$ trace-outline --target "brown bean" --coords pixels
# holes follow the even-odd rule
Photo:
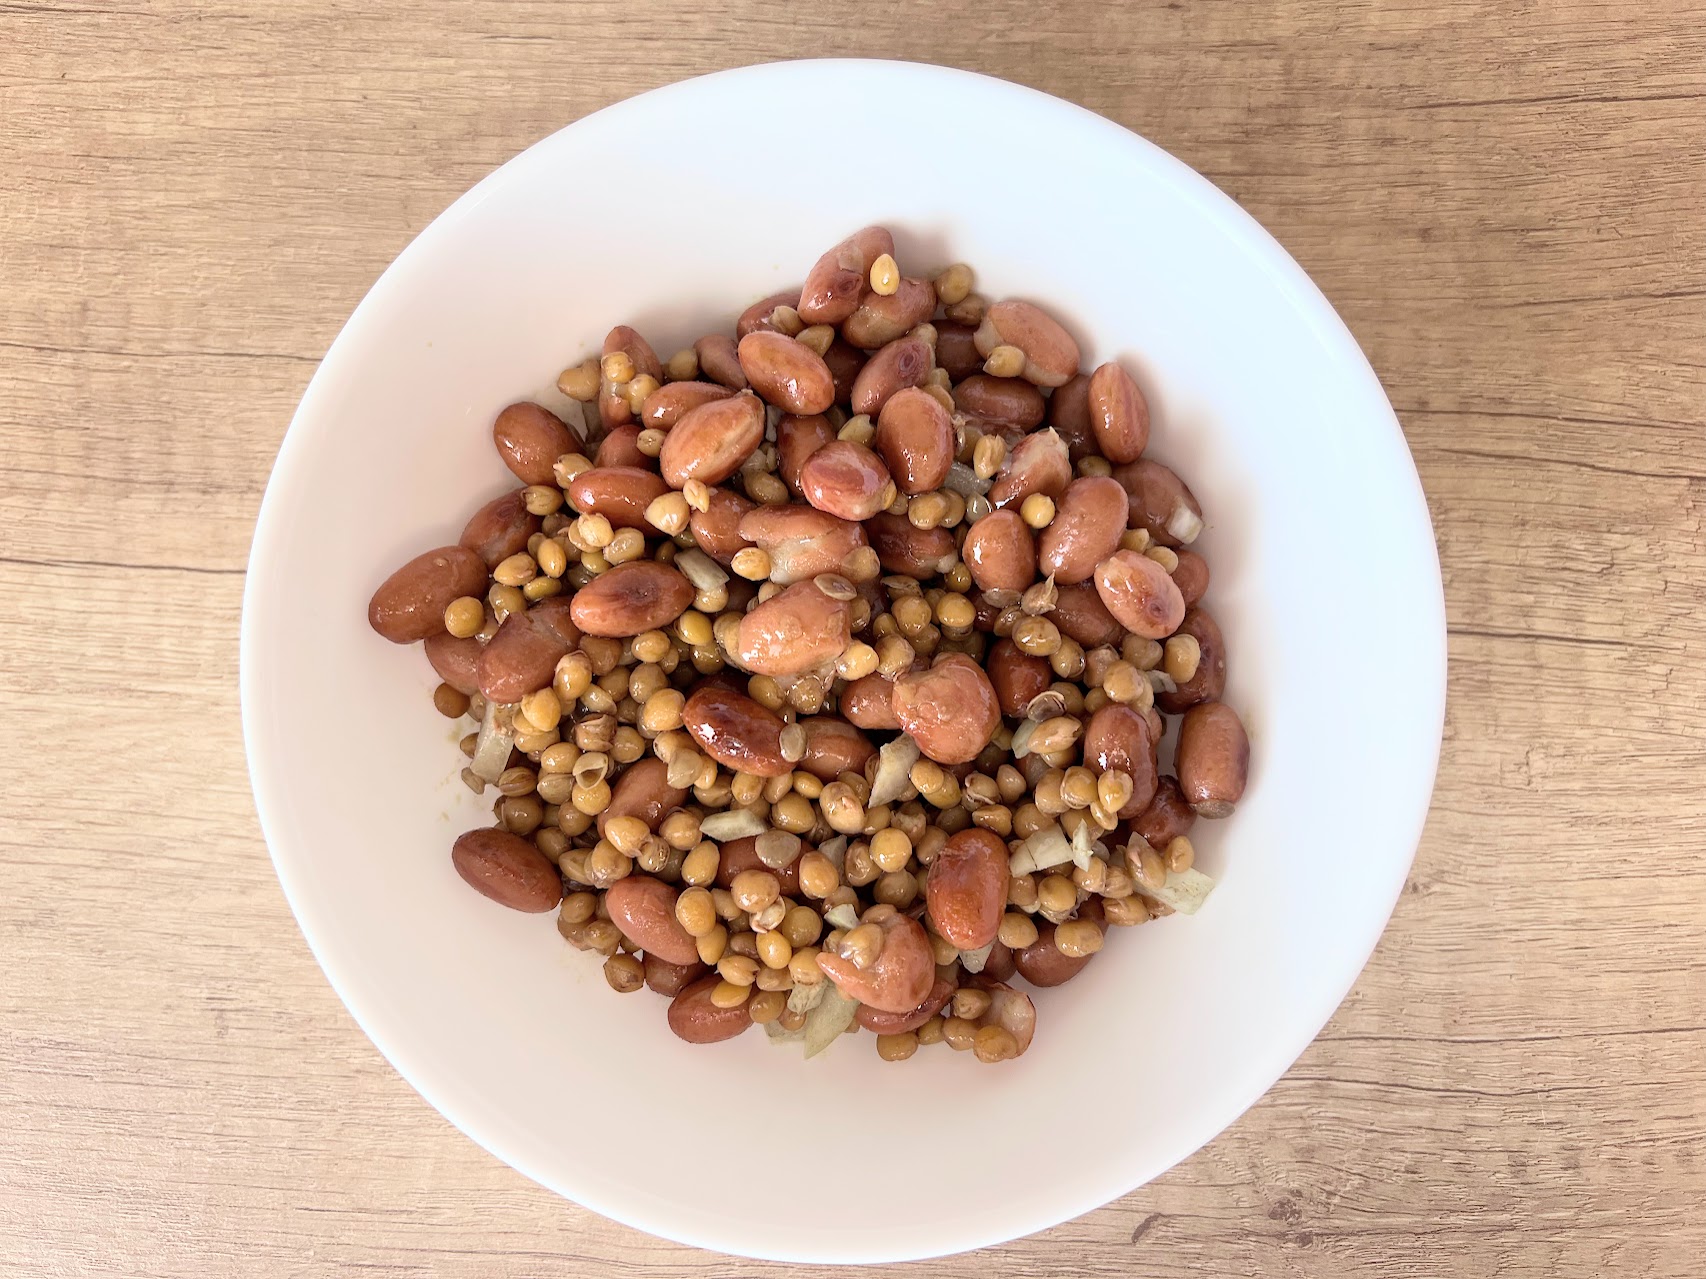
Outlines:
[[[1186,801],[1175,778],[1169,774],[1159,778],[1155,795],[1148,806],[1130,822],[1131,831],[1143,837],[1154,849],[1162,850],[1175,838],[1187,834],[1196,821],[1196,814]]]
[[[610,468],[623,467],[655,472],[657,463],[654,457],[649,456],[639,449],[638,439],[642,429],[637,423],[628,423],[609,430],[600,443],[593,460],[596,468]]]
[[[1206,560],[1199,554],[1185,547],[1179,547],[1175,552],[1178,562],[1171,575],[1181,591],[1181,595],[1188,609],[1195,606],[1206,592],[1210,581],[1210,571]]]
[[[1070,458],[1074,464],[1097,452],[1097,444],[1090,419],[1089,398],[1089,377],[1081,372],[1053,392],[1048,401],[1048,422],[1061,436],[1068,446]]]
[[[1132,376],[1118,363],[1108,362],[1098,367],[1090,377],[1088,392],[1089,419],[1102,455],[1115,464],[1131,463],[1139,458],[1147,444],[1150,430],[1150,417],[1147,402]]]
[[[738,345],[738,355],[751,387],[767,401],[790,413],[805,415],[822,413],[832,405],[835,399],[833,378],[822,357],[810,347],[783,334],[760,330],[743,337]]]
[[[441,547],[413,558],[384,581],[371,598],[368,611],[369,624],[375,632],[394,643],[411,643],[445,631],[444,611],[453,600],[463,596],[483,596],[488,581],[487,566],[479,555],[463,546]]]
[[[928,280],[903,277],[895,293],[885,296],[866,289],[857,308],[842,325],[842,334],[851,345],[866,350],[875,350],[900,337],[931,318],[936,305],[934,285]]]
[[[915,1030],[943,1009],[956,990],[955,984],[946,978],[938,977],[922,1002],[913,1010],[903,1013],[883,1012],[862,1003],[856,1011],[856,1019],[862,1028],[876,1034],[900,1034]]]
[[[610,819],[617,817],[632,816],[640,818],[655,833],[665,817],[680,807],[688,797],[688,791],[668,785],[667,764],[655,756],[649,755],[630,764],[617,778],[612,788],[608,806],[597,816],[597,829],[602,836]]]
[[[784,414],[777,423],[777,445],[778,459],[777,472],[793,493],[799,495],[799,472],[803,464],[811,454],[833,442],[837,437],[837,431],[822,414],[804,416]]]
[[[669,430],[689,411],[704,403],[727,398],[733,393],[730,389],[713,382],[695,381],[683,381],[662,385],[644,400],[640,417],[642,427]]]
[[[956,406],[962,411],[991,421],[1028,429],[1038,426],[1044,419],[1046,405],[1043,395],[1033,384],[1020,378],[1002,378],[983,373],[977,373],[959,382],[952,390]]]
[[[481,894],[503,906],[529,913],[540,913],[554,909],[562,898],[562,879],[555,865],[529,841],[500,828],[484,828],[466,832],[455,841],[452,855],[453,865],[461,877]]]
[[[797,766],[824,781],[832,781],[845,772],[863,774],[867,763],[878,751],[868,736],[852,723],[834,716],[819,714],[799,720],[806,733],[806,751]]]
[[[836,403],[850,402],[853,387],[867,360],[865,353],[854,347],[837,335],[823,356],[834,380]]]
[[[614,528],[633,528],[654,535],[658,532],[644,516],[649,503],[669,491],[669,487],[657,473],[634,466],[601,466],[582,471],[571,480],[566,492],[569,503],[580,514],[605,516]]]
[[[750,836],[724,842],[718,846],[719,862],[715,880],[717,885],[724,888],[731,887],[736,876],[748,870],[761,870],[776,876],[782,895],[790,896],[799,894],[799,855],[782,868],[770,867],[760,859],[756,850],[756,837]],[[800,855],[812,850],[812,845],[801,842]]]
[[[878,416],[890,397],[905,387],[921,387],[926,383],[933,360],[933,352],[922,338],[909,335],[888,344],[873,355],[860,371],[853,385],[850,401],[854,412]]]
[[[1108,610],[1092,581],[1058,587],[1055,610],[1049,615],[1061,632],[1087,649],[1106,644],[1119,644],[1125,630]]]
[[[1037,543],[1032,531],[1012,508],[993,511],[973,525],[966,533],[961,549],[961,555],[975,583],[983,590],[1023,591],[1036,580],[1038,568]]]
[[[890,474],[880,458],[868,448],[848,440],[838,440],[813,453],[801,467],[799,477],[801,493],[813,507],[849,521],[863,521],[883,510],[886,504],[885,494],[891,482]]]
[[[604,900],[612,920],[630,942],[643,951],[656,954],[674,964],[688,965],[698,960],[698,950],[693,938],[676,919],[675,908],[678,893],[671,885],[644,875],[631,875],[612,884],[606,892]]]
[[[1187,709],[1181,722],[1176,753],[1176,762],[1181,793],[1200,817],[1222,818],[1230,815],[1246,788],[1249,766],[1249,742],[1242,722],[1232,708],[1221,702],[1205,702]]]
[[[1027,356],[1022,377],[1040,386],[1059,387],[1078,372],[1080,356],[1077,344],[1059,323],[1034,304],[1015,300],[1004,300],[990,305],[975,335],[978,352],[986,357],[999,345],[1018,347]]]
[[[783,585],[810,579],[824,573],[841,573],[850,555],[868,542],[860,524],[801,503],[758,507],[741,518],[739,529],[742,538],[766,551],[771,560],[771,580]]]
[[[1132,528],[1146,528],[1153,539],[1163,545],[1174,547],[1194,541],[1202,526],[1200,505],[1185,483],[1169,468],[1151,459],[1143,458],[1129,464],[1116,467],[1112,476],[1127,490],[1129,507],[1128,522]]]
[[[541,405],[525,401],[509,405],[497,415],[493,425],[493,440],[506,466],[525,484],[551,484],[554,479],[554,464],[559,456],[578,451],[581,446],[580,438],[559,418]]]
[[[982,971],[978,976],[980,980],[999,983],[1006,983],[1014,976],[1016,969],[1012,950],[998,940],[991,947]]]
[[[956,443],[952,417],[937,399],[919,388],[913,387],[903,389],[891,396],[880,412],[875,433],[874,443],[901,493],[909,495],[932,491],[942,485],[954,460]]]
[[[1127,505],[1125,492],[1117,482],[1108,477],[1086,476],[1072,481],[1061,495],[1055,519],[1043,530],[1040,538],[1038,564],[1040,573],[1054,576],[1058,585],[1088,581],[1099,563],[1117,550],[1126,527]]]
[[[1034,492],[1057,499],[1074,477],[1066,443],[1050,428],[1026,435],[1012,448],[988,493],[991,504],[998,508],[1019,504]]]
[[[736,391],[747,389],[748,383],[739,363],[736,342],[725,334],[712,334],[695,341],[694,350],[699,362],[701,372],[712,381]]]
[[[720,684],[706,682],[687,699],[683,711],[684,726],[703,751],[728,769],[769,777],[793,771],[791,763],[782,756],[780,739],[783,723],[779,716],[748,696]]]
[[[743,339],[750,334],[759,331],[776,332],[771,316],[778,307],[785,306],[797,309],[800,298],[800,290],[783,290],[763,298],[746,308],[736,320],[736,339]]]
[[[1087,722],[1082,746],[1085,766],[1098,774],[1115,770],[1124,772],[1132,779],[1133,787],[1130,799],[1115,816],[1122,820],[1130,820],[1141,814],[1155,796],[1157,786],[1156,743],[1145,716],[1128,706],[1110,702],[1097,710]]]
[[[1160,564],[1136,551],[1118,550],[1098,565],[1094,574],[1097,592],[1110,613],[1129,631],[1144,638],[1162,639],[1174,633],[1184,618],[1185,607],[1178,587]]]
[[[976,950],[994,941],[1006,904],[1010,877],[1006,844],[1000,837],[979,827],[970,827],[951,836],[939,851],[928,872],[926,890],[929,914],[939,934],[962,950]]]
[[[1196,674],[1171,692],[1157,692],[1155,703],[1165,713],[1178,714],[1201,702],[1218,701],[1224,692],[1226,677],[1226,654],[1224,641],[1220,628],[1212,616],[1200,608],[1188,609],[1176,633],[1194,637],[1198,642],[1200,653]]]
[[[1037,941],[1014,952],[1016,970],[1032,985],[1047,988],[1061,985],[1082,971],[1094,957],[1094,953],[1076,957],[1064,956],[1056,946],[1054,940],[1055,924],[1046,922],[1039,925]]]
[[[870,518],[864,526],[871,545],[877,552],[883,568],[888,573],[908,576],[923,580],[937,576],[950,569],[957,555],[952,532],[946,528],[918,529],[905,517],[882,512]]]
[[[987,745],[1000,723],[1000,711],[994,687],[980,666],[964,654],[952,653],[939,657],[931,668],[906,672],[896,678],[893,699],[894,713],[925,755],[942,764],[968,763]]]
[[[991,648],[986,663],[989,677],[1002,713],[1012,717],[1023,717],[1031,701],[1051,686],[1054,676],[1047,659],[1025,653],[1009,638],[1002,638]]]
[[[812,580],[791,585],[745,614],[740,621],[734,657],[746,671],[776,677],[797,675],[832,662],[845,650],[850,639],[848,602],[827,596]]]
[[[710,485],[718,484],[733,474],[763,440],[766,419],[763,401],[750,392],[742,392],[725,399],[708,402],[686,413],[667,434],[659,458],[661,473],[670,486],[680,489],[692,478]]]
[[[465,694],[471,694],[478,690],[478,662],[483,646],[474,637],[458,638],[446,631],[426,638],[423,649],[434,670],[445,683]]]
[[[722,1008],[713,1003],[710,997],[722,979],[713,971],[685,987],[672,1001],[667,1013],[667,1021],[671,1031],[684,1041],[695,1044],[709,1044],[733,1038],[744,1032],[751,1025],[750,1000],[731,1008]]]
[[[666,626],[675,621],[693,603],[694,587],[678,569],[654,560],[637,560],[613,566],[576,592],[572,600],[572,618],[585,634],[608,637],[629,637]]]
[[[862,229],[824,253],[814,265],[801,291],[797,308],[802,319],[808,324],[840,324],[853,315],[867,287],[869,269],[877,257],[894,252],[893,236],[884,227],[871,226]]]
[[[869,731],[882,731],[900,729],[900,722],[892,710],[893,680],[878,673],[873,673],[846,684],[841,693],[839,705],[840,712],[856,727]]]
[[[716,487],[711,489],[708,506],[705,511],[691,510],[689,524],[695,541],[701,549],[725,567],[729,566],[735,553],[753,543],[739,532],[744,518],[758,507],[743,495],[726,488]]]
[[[572,604],[564,597],[555,595],[526,610],[508,615],[480,654],[477,668],[480,693],[499,704],[511,704],[550,683],[557,663],[579,639],[574,625]]]
[[[643,956],[645,985],[651,990],[666,997],[673,998],[689,985],[703,977],[708,972],[706,965],[698,961],[688,964],[674,964],[648,952]]]
[[[977,353],[975,342],[975,326],[947,320],[935,321],[938,334],[935,351],[937,365],[947,371],[956,383],[981,371],[984,358]]]
[[[601,355],[608,356],[619,352],[627,355],[632,362],[636,376],[648,376],[661,381],[663,374],[662,367],[652,347],[637,331],[626,325],[617,325],[608,333],[602,346]],[[601,422],[607,430],[627,423],[633,416],[624,385],[617,385],[604,378],[597,400]]]
[[[527,510],[523,490],[518,489],[499,496],[478,509],[467,523],[459,539],[459,544],[479,554],[489,569],[512,555],[525,550],[532,535],[540,531],[542,519]]]
[[[883,917],[879,925],[884,934],[883,945],[875,960],[865,970],[825,949],[817,955],[818,966],[845,995],[882,1012],[909,1014],[928,996],[936,981],[933,952],[924,930],[914,919],[897,913]]]

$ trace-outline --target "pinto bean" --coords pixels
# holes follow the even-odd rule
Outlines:
[[[1200,654],[1196,673],[1172,692],[1157,692],[1155,700],[1157,706],[1166,713],[1177,714],[1200,702],[1218,701],[1224,691],[1226,676],[1226,656],[1224,640],[1218,624],[1212,616],[1200,608],[1188,609],[1176,633],[1193,636],[1198,642]]]
[[[624,467],[655,472],[657,463],[654,457],[649,456],[639,449],[638,440],[642,428],[633,422],[611,428],[600,442],[593,460],[596,468],[609,468]]]
[[[571,603],[573,622],[586,634],[608,637],[629,637],[666,626],[675,621],[693,603],[694,587],[680,571],[656,560],[637,560],[611,567],[576,592]]]
[[[1098,774],[1116,770],[1124,772],[1133,780],[1132,796],[1115,816],[1122,820],[1130,820],[1141,814],[1155,796],[1157,786],[1156,743],[1145,717],[1130,707],[1117,703],[1108,703],[1094,713],[1086,726],[1083,743],[1083,756],[1086,766]]]
[[[914,919],[893,912],[884,916],[879,923],[884,935],[882,947],[874,961],[863,970],[849,960],[825,950],[818,954],[816,963],[844,994],[881,1012],[910,1013],[928,996],[936,980],[934,956],[923,928]]]
[[[612,328],[605,338],[601,352],[603,356],[621,353],[629,357],[636,376],[648,376],[661,381],[663,369],[652,347],[637,331],[627,325],[619,325]],[[633,415],[626,393],[626,388],[603,378],[597,400],[601,422],[609,430],[627,423]]]
[[[648,396],[643,403],[640,418],[642,427],[669,430],[688,412],[705,403],[728,398],[733,394],[732,390],[714,382],[696,381],[681,381],[662,385]]]
[[[1046,922],[1039,925],[1037,941],[1014,952],[1015,965],[1020,975],[1034,986],[1048,988],[1063,984],[1080,973],[1094,957],[1094,953],[1073,957],[1063,955],[1054,943],[1055,924]]]
[[[803,504],[760,506],[748,512],[740,521],[739,534],[748,542],[765,550],[771,559],[771,580],[784,585],[813,578],[821,574],[842,572],[850,555],[868,542],[860,524]]]
[[[868,448],[848,440],[838,440],[811,454],[800,468],[799,481],[802,494],[813,507],[844,519],[855,522],[867,520],[886,506],[885,496],[891,482],[890,474],[880,458]]]
[[[871,545],[877,552],[885,572],[924,580],[939,575],[952,566],[956,553],[952,532],[946,528],[918,529],[904,517],[881,512],[867,520],[864,526]]]
[[[993,511],[968,529],[961,547],[962,557],[975,583],[983,590],[1023,591],[1035,581],[1038,569],[1037,543],[1034,535],[1015,510],[1008,508]]]
[[[1101,452],[1111,463],[1121,464],[1136,462],[1149,441],[1150,417],[1147,402],[1132,376],[1118,363],[1108,362],[1098,367],[1090,377],[1088,388],[1089,420]]]
[[[748,389],[748,381],[739,363],[736,342],[725,334],[711,334],[696,341],[693,348],[698,359],[701,372],[712,381],[736,391]]]
[[[1049,615],[1060,631],[1087,649],[1106,644],[1119,644],[1125,630],[1103,603],[1094,581],[1058,586],[1055,610]]]
[[[754,503],[743,495],[725,488],[717,487],[711,490],[709,503],[706,511],[691,510],[689,524],[694,539],[698,546],[724,567],[728,567],[737,552],[753,543],[739,532],[746,516],[757,508]]]
[[[458,638],[445,631],[429,637],[424,642],[423,649],[434,670],[445,683],[465,694],[471,694],[478,691],[478,663],[483,647],[474,637]]]
[[[777,424],[778,473],[794,494],[799,495],[799,471],[806,460],[813,453],[836,440],[838,434],[826,417],[819,415],[801,416],[786,413]]]
[[[983,359],[977,351],[975,343],[975,326],[942,319],[935,324],[938,334],[935,351],[937,365],[947,371],[950,377],[957,382],[972,376],[981,371]]]
[[[862,1003],[856,1011],[856,1019],[862,1028],[877,1034],[902,1034],[916,1029],[938,1013],[945,1007],[957,988],[953,982],[945,978],[938,977],[923,1001],[913,1010],[903,1013],[883,1012]]]
[[[951,653],[940,657],[929,669],[905,672],[896,678],[893,699],[894,713],[925,755],[945,765],[971,762],[987,744],[1000,724],[1000,711],[994,687],[980,666],[964,654]]]
[[[1059,387],[1078,372],[1080,356],[1077,344],[1060,324],[1040,308],[1028,302],[1005,300],[990,305],[975,335],[975,343],[980,354],[986,357],[999,345],[1018,347],[1026,357],[1022,377],[1040,386]]]
[[[1210,571],[1206,560],[1199,554],[1185,547],[1176,548],[1177,565],[1171,574],[1188,609],[1196,605],[1206,592],[1210,581]]]
[[[1156,850],[1164,849],[1173,839],[1188,833],[1196,819],[1196,814],[1186,801],[1176,778],[1170,775],[1162,775],[1159,779],[1154,797],[1146,808],[1130,822],[1131,831],[1145,839]]]
[[[841,693],[839,707],[843,715],[854,725],[865,730],[882,731],[900,729],[900,722],[893,710],[893,680],[879,673],[873,673],[847,684]]]
[[[745,614],[739,624],[735,658],[746,671],[775,677],[797,675],[832,662],[848,647],[850,612],[847,602],[827,596],[812,580],[791,585]]]
[[[808,346],[776,332],[756,331],[740,339],[737,352],[750,386],[767,401],[790,413],[805,415],[822,413],[834,403],[834,380],[823,358]]]
[[[658,532],[644,516],[650,502],[670,491],[668,485],[655,472],[632,466],[598,466],[582,472],[572,479],[566,491],[569,503],[578,513],[602,515],[616,528],[633,528],[654,535]]]
[[[713,971],[686,986],[673,999],[667,1012],[667,1021],[671,1031],[684,1041],[695,1044],[715,1043],[738,1036],[751,1026],[750,1000],[731,1008],[722,1008],[712,1002],[711,995],[722,979]]]
[[[1221,818],[1229,816],[1245,791],[1249,767],[1249,742],[1241,720],[1234,710],[1222,702],[1204,702],[1187,709],[1181,722],[1176,754],[1180,792],[1200,817]]]
[[[834,380],[835,398],[837,403],[850,402],[854,384],[867,359],[865,353],[854,347],[837,335],[823,355],[824,360]]]
[[[894,252],[893,238],[886,228],[871,226],[862,229],[824,253],[809,273],[798,300],[798,313],[807,324],[840,324],[854,313],[867,288],[870,267],[877,257]]]
[[[1047,659],[1025,653],[1009,638],[1002,638],[991,648],[987,660],[988,675],[1002,713],[1011,717],[1023,717],[1031,701],[1051,686],[1054,676]]]
[[[748,695],[708,681],[687,698],[683,711],[684,726],[703,751],[726,768],[771,778],[792,771],[792,764],[782,756],[780,742],[783,720]]]
[[[962,950],[975,950],[994,941],[1006,904],[1010,877],[1006,844],[1000,837],[979,827],[971,827],[950,836],[930,865],[926,885],[927,908],[939,934]]]
[[[1044,420],[1046,404],[1042,393],[1031,383],[1019,378],[1002,378],[983,373],[976,373],[960,381],[952,390],[956,406],[964,412],[992,421],[1028,429],[1038,426]]]
[[[624,768],[613,785],[609,802],[605,810],[597,816],[597,829],[602,836],[610,819],[626,816],[638,817],[655,833],[664,818],[681,806],[687,799],[688,791],[668,785],[667,767],[662,759],[649,755]]]
[[[771,867],[761,860],[756,850],[756,837],[750,836],[724,842],[718,846],[719,860],[715,881],[719,887],[730,888],[736,877],[746,871],[759,870],[775,876],[782,895],[797,896],[799,892],[799,856],[781,868]],[[801,843],[800,855],[813,850],[811,844]]]
[[[469,520],[459,539],[459,545],[476,552],[490,569],[510,556],[525,550],[532,535],[540,531],[542,520],[526,509],[524,490],[517,489],[502,495],[480,507]]]
[[[1090,579],[1098,564],[1116,550],[1126,527],[1127,505],[1125,492],[1117,482],[1107,477],[1085,476],[1071,482],[1062,493],[1055,518],[1041,533],[1038,564],[1041,573],[1054,576],[1057,583],[1072,584]]]
[[[1097,444],[1090,418],[1089,397],[1089,377],[1081,372],[1053,392],[1048,401],[1048,422],[1061,436],[1068,446],[1070,458],[1074,464],[1097,452]]]
[[[368,621],[375,632],[394,643],[411,643],[445,631],[444,612],[450,603],[461,596],[483,596],[487,583],[487,566],[478,554],[464,546],[443,547],[415,557],[385,580],[370,599]]]
[[[797,766],[826,782],[835,779],[845,772],[863,773],[869,760],[877,753],[877,749],[866,734],[847,721],[830,715],[815,715],[800,720],[806,734],[805,753]]]
[[[1183,620],[1185,609],[1182,596],[1176,584],[1159,563],[1135,551],[1119,550],[1100,563],[1094,572],[1097,591],[1108,610],[1127,630],[1144,638],[1162,639],[1172,634]]]
[[[556,908],[562,897],[562,879],[555,865],[529,841],[500,828],[484,828],[466,832],[455,841],[452,852],[453,865],[460,876],[481,894],[503,906],[529,913],[541,913]]]
[[[940,488],[955,458],[955,436],[952,418],[938,400],[918,387],[903,388],[891,396],[880,412],[873,442],[902,494],[912,495]]]
[[[1026,436],[1011,449],[988,494],[991,504],[998,508],[1016,506],[1034,492],[1058,499],[1074,476],[1066,443],[1050,428]]]
[[[776,332],[771,316],[778,307],[787,306],[797,309],[801,296],[799,290],[783,290],[763,298],[746,308],[737,319],[736,328],[737,339],[742,339],[755,332]]]
[[[679,893],[671,885],[644,875],[631,875],[612,884],[606,892],[604,900],[612,920],[631,943],[647,953],[654,953],[672,964],[688,965],[698,960],[697,944],[676,919],[674,907]]]
[[[686,413],[667,434],[659,458],[661,473],[671,487],[681,488],[692,478],[710,485],[719,484],[733,474],[763,440],[766,418],[763,401],[749,392],[742,392],[725,399],[708,402]]]
[[[666,997],[673,998],[688,986],[703,977],[708,971],[706,965],[698,961],[688,964],[673,964],[648,951],[643,958],[644,983],[651,990]]]
[[[498,414],[493,424],[493,441],[505,464],[524,484],[535,485],[551,484],[554,480],[554,464],[560,455],[579,451],[581,440],[561,419],[542,406],[531,402],[518,402],[507,407]]]
[[[933,352],[922,338],[908,335],[886,345],[868,360],[855,379],[851,394],[851,404],[854,412],[877,416],[890,397],[903,388],[924,386],[933,362]]]
[[[1151,459],[1142,458],[1127,465],[1115,467],[1112,476],[1127,490],[1130,526],[1147,528],[1153,539],[1163,545],[1174,547],[1194,541],[1202,529],[1201,507],[1188,487],[1170,468]]]
[[[527,694],[550,684],[557,663],[578,640],[572,604],[562,596],[551,597],[524,611],[509,614],[480,654],[477,667],[479,691],[490,700],[502,704],[514,704]]]
[[[842,325],[842,334],[852,346],[866,350],[875,350],[904,335],[931,318],[936,305],[934,285],[928,280],[903,277],[895,293],[885,296],[867,288],[858,307]]]

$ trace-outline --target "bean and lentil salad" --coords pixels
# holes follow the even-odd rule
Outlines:
[[[767,298],[664,362],[632,327],[613,328],[598,357],[563,370],[557,384],[578,414],[517,402],[497,415],[493,443],[522,486],[476,510],[457,545],[429,551],[398,570],[373,596],[368,620],[386,640],[424,643],[444,716],[472,718],[462,778],[477,794],[495,788],[495,823],[454,841],[454,868],[485,897],[522,912],[553,912],[568,944],[600,955],[612,989],[665,995],[670,1029],[694,1044],[730,1039],[755,1023],[818,1052],[844,1032],[872,1031],[878,1056],[894,1062],[938,1042],[992,1063],[1020,1056],[1033,1039],[1033,989],[1070,981],[1101,951],[1108,931],[1198,907],[1213,882],[1193,867],[1193,821],[1228,816],[1244,791],[1250,750],[1239,716],[1222,701],[1226,658],[1220,629],[1201,603],[1210,570],[1189,546],[1203,528],[1199,503],[1174,471],[1145,455],[1152,423],[1143,391],[1117,362],[1083,372],[1076,340],[1032,302],[984,299],[963,263],[926,278],[902,275],[889,231],[870,226],[823,254],[801,288]],[[1168,716],[1179,720],[1172,774],[1157,767]]]

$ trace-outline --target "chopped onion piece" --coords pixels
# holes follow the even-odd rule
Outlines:
[[[729,580],[728,574],[702,550],[690,549],[679,552],[672,561],[673,565],[684,574],[697,590],[713,589],[717,586],[726,585]]]
[[[701,829],[704,838],[720,843],[761,834],[768,829],[767,823],[753,811],[744,809],[736,809],[709,814],[702,820]]]
[[[966,972],[973,974],[980,973],[985,966],[992,951],[994,942],[977,949],[969,951],[961,951],[959,955],[959,961]]]
[[[848,843],[848,837],[844,835],[838,835],[817,846],[817,852],[826,858],[834,867],[838,875],[843,873],[845,862],[845,854]]]
[[[1027,837],[1011,856],[1009,867],[1011,875],[1029,874],[1075,860],[1073,846],[1056,824]]]
[[[808,1059],[822,1052],[841,1035],[854,1020],[859,1005],[857,1001],[848,998],[828,980],[818,984],[826,993],[808,1014],[803,1029],[805,1041],[805,1055]]]
[[[496,783],[506,769],[514,741],[511,719],[514,707],[488,701],[470,768],[475,775],[485,782]]]
[[[978,476],[972,467],[960,462],[956,462],[951,465],[948,473],[941,487],[958,493],[963,496],[986,495],[992,486],[993,479],[986,480]]]
[[[1189,544],[1199,536],[1203,528],[1203,522],[1200,517],[1181,501],[1172,511],[1165,526],[1168,533],[1182,543]]]
[[[815,984],[806,986],[796,985],[791,989],[787,1003],[788,1011],[796,1013],[808,1013],[815,1008],[822,999],[826,989],[834,984],[826,978]]]
[[[1155,693],[1174,693],[1179,690],[1176,681],[1163,670],[1157,668],[1145,673]]]
[[[917,743],[908,734],[902,734],[881,747],[879,754],[879,765],[872,782],[870,793],[866,806],[867,810],[891,803],[902,796],[910,786],[910,771],[920,758],[922,753]]]
[[[1029,743],[1037,728],[1039,721],[1027,718],[1014,730],[1010,747],[1013,757],[1017,759],[1026,757],[1029,753]]]
[[[857,911],[853,905],[848,903],[841,903],[825,913],[824,918],[832,927],[848,931],[859,926],[859,917]]]
[[[1074,831],[1070,841],[1071,859],[1074,865],[1081,870],[1087,870],[1091,859],[1097,852],[1105,852],[1105,847],[1092,836],[1090,822],[1086,821],[1080,824]]]
[[[1178,872],[1169,872],[1166,881],[1160,888],[1152,890],[1144,889],[1141,892],[1182,914],[1191,915],[1196,913],[1214,887],[1216,880],[1193,868]]]

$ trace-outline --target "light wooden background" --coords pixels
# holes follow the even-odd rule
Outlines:
[[[1214,179],[1270,227],[1315,277],[1365,346],[1406,426],[1438,527],[1452,628],[1450,718],[1432,820],[1394,924],[1350,999],[1289,1075],[1229,1132],[1157,1182],[1073,1224],[988,1254],[899,1269],[910,1276],[1698,1276],[1706,1253],[1706,142],[1706,7],[1669,0],[1073,4],[861,5],[805,0],[242,4],[159,0],[0,0],[0,1109],[0,1273],[7,1275],[782,1275],[782,1271],[646,1239],[554,1198],[480,1152],[418,1099],[360,1034],[317,970],[277,889],[253,815],[240,744],[235,672],[240,591],[252,523],[276,446],[320,353],[389,259],[454,196],[527,143],[608,102],[700,71],[789,55],[907,55],[980,69],[1074,99],[1144,133]]]

